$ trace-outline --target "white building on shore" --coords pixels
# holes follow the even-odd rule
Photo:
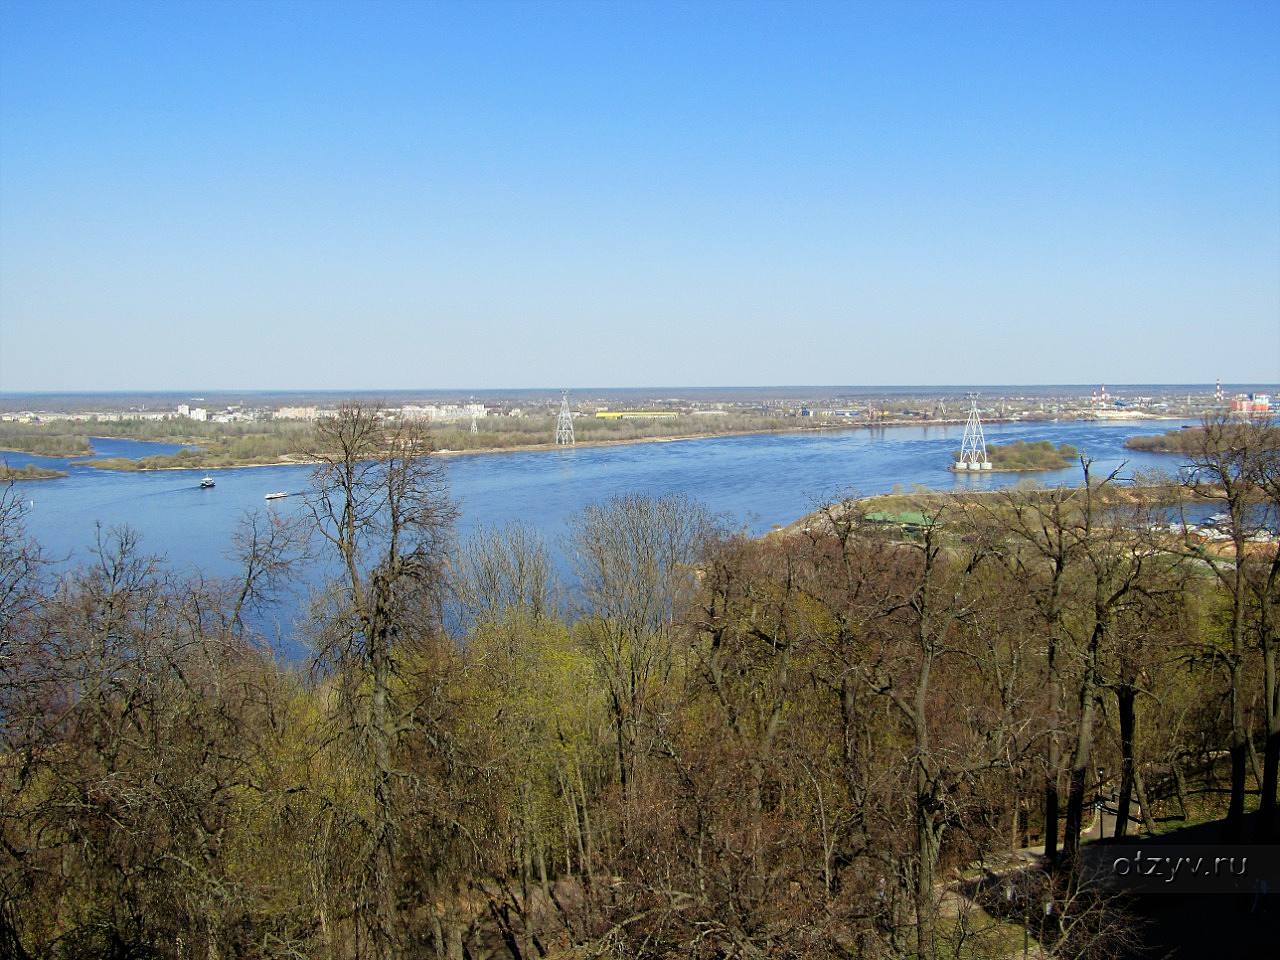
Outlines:
[[[443,422],[484,418],[488,415],[485,406],[479,403],[451,404],[404,405],[400,410],[401,417],[407,420],[425,420],[429,422]]]

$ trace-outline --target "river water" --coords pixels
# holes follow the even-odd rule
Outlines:
[[[946,469],[961,441],[963,425],[868,428],[797,434],[769,434],[605,447],[458,456],[447,459],[447,476],[460,509],[459,534],[463,539],[479,525],[499,526],[515,520],[531,525],[557,550],[570,518],[588,504],[626,493],[686,494],[754,534],[796,519],[825,499],[851,492],[866,495],[923,487],[939,490],[988,489],[1015,483],[1028,476],[1045,483],[1079,483],[1079,468],[1034,474],[992,473],[978,476],[958,475]],[[205,491],[198,486],[203,470],[125,473],[95,470],[70,460],[0,453],[13,467],[31,463],[68,470],[68,477],[45,481],[22,481],[18,489],[29,503],[27,528],[54,560],[84,559],[96,526],[128,525],[140,533],[146,550],[165,556],[174,567],[220,577],[235,572],[228,554],[232,530],[246,511],[268,508],[263,495],[274,491],[302,492],[308,485],[309,468],[300,466],[213,470],[216,487]],[[1155,469],[1176,471],[1178,457],[1125,450],[1127,437],[1165,432],[1181,425],[1173,420],[986,424],[987,441],[1040,440],[1069,443],[1094,459],[1098,474],[1126,463],[1123,475]],[[173,445],[94,438],[95,455],[135,457],[176,451]],[[299,497],[272,501],[269,509],[293,511],[303,508]]]

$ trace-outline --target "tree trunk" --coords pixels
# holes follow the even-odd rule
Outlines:
[[[391,960],[397,955],[395,882],[396,878],[395,836],[397,827],[394,805],[391,742],[394,735],[390,706],[392,663],[386,630],[379,612],[375,612],[368,636],[371,679],[369,714],[373,764],[374,848],[371,866],[372,910],[370,935],[372,955],[376,960]],[[374,603],[380,606],[382,602],[375,589]]]
[[[1131,686],[1122,686],[1116,693],[1119,718],[1121,751],[1122,757],[1121,778],[1117,803],[1116,821],[1114,835],[1120,837],[1127,836],[1131,804],[1134,788],[1135,764],[1136,692]]]
[[[1232,591],[1231,638],[1232,644],[1229,666],[1231,713],[1231,737],[1230,748],[1231,770],[1231,790],[1225,834],[1228,840],[1242,839],[1247,775],[1248,754],[1251,746],[1244,719],[1244,662],[1245,652],[1244,631],[1245,619],[1244,602],[1247,587],[1244,572],[1244,544],[1241,518],[1237,514],[1240,509],[1233,499],[1231,505],[1233,516],[1233,541],[1235,548],[1235,570]]]
[[[1237,840],[1242,838],[1248,761],[1248,738],[1244,722],[1243,695],[1239,657],[1233,659],[1230,671],[1231,705],[1231,717],[1232,727],[1229,753],[1231,766],[1230,777],[1230,797],[1225,834],[1228,839]]]
[[[1079,849],[1083,819],[1088,769],[1092,756],[1095,710],[1095,687],[1091,667],[1086,667],[1086,676],[1082,682],[1080,697],[1080,719],[1073,751],[1068,786],[1068,796],[1062,848],[1061,865],[1074,872]]]
[[[1140,806],[1140,814],[1144,829],[1148,835],[1153,835],[1156,831],[1156,826],[1148,795],[1145,786],[1144,778],[1140,767],[1135,765],[1133,777],[1135,794]]]
[[[628,774],[626,719],[620,699],[616,691],[611,693],[612,714],[616,735],[616,758],[618,766],[622,816],[619,823],[621,838],[624,844],[628,835],[628,821],[630,806],[629,800],[630,788]]]
[[[1175,759],[1172,765],[1175,783],[1175,788],[1179,803],[1181,820],[1185,821],[1188,816],[1186,800],[1187,789],[1184,774],[1180,763]]]
[[[921,768],[917,773],[917,787],[916,808],[918,859],[915,894],[917,954],[923,960],[936,957],[936,867],[938,852],[937,834],[932,821],[933,798],[924,772]]]
[[[1058,766],[1060,762],[1058,746],[1054,744],[1049,750],[1050,769],[1045,778],[1044,789],[1044,847],[1046,860],[1051,865],[1056,864],[1058,857],[1058,822],[1061,815]]]
[[[1061,811],[1059,787],[1062,761],[1059,729],[1051,729],[1048,737],[1047,764],[1044,786],[1044,848],[1046,861],[1051,867],[1056,864],[1058,857],[1058,823]],[[1052,635],[1046,652],[1051,694],[1053,699],[1052,706],[1055,728],[1062,714],[1063,690],[1057,664],[1057,644]]]
[[[1244,803],[1247,784],[1247,743],[1243,740],[1237,740],[1234,734],[1230,749],[1230,797],[1225,834],[1228,839],[1240,839],[1243,834]]]
[[[1277,819],[1277,791],[1280,778],[1280,688],[1277,684],[1276,650],[1270,632],[1269,618],[1264,617],[1262,625],[1264,666],[1264,693],[1266,733],[1264,752],[1258,827],[1259,839],[1265,840],[1280,837],[1280,823]],[[1265,608],[1268,599],[1264,596],[1262,602]]]

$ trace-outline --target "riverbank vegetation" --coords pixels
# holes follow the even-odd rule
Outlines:
[[[1111,497],[1117,478],[1086,475],[1083,487],[920,499],[911,505],[926,518],[909,531],[870,519],[858,500],[830,504],[791,535],[750,540],[683,497],[624,496],[586,509],[568,530],[575,591],[565,592],[545,546],[524,528],[484,531],[460,548],[452,537],[454,511],[424,430],[354,406],[317,425],[305,521],[251,513],[233,540],[241,573],[224,580],[181,578],[126,530],[100,532],[94,561],[68,572],[47,567],[21,530],[21,501],[8,493],[0,509],[0,950],[13,957],[496,958],[918,958],[1009,956],[1025,922],[1038,956],[1117,957],[1134,945],[1133,907],[1092,887],[1084,835],[1095,799],[1112,804],[1116,834],[1153,832],[1191,816],[1223,817],[1228,837],[1274,837],[1280,726],[1276,655],[1280,562],[1272,549],[1208,563],[1193,542],[1152,541],[1150,505]],[[1275,433],[1256,433],[1245,455],[1221,432],[1187,480],[1187,496],[1225,495],[1243,545],[1251,497],[1280,510],[1280,461]],[[254,632],[255,614],[309,562],[335,572],[299,628],[312,653],[307,663],[281,663]],[[1048,855],[1035,867],[1009,855],[1038,842]]]
[[[1066,443],[1054,444],[1049,440],[1031,441],[1018,440],[1002,444],[988,444],[986,448],[993,470],[1000,471],[1022,472],[1059,470],[1077,464],[1080,454],[1076,448]],[[957,449],[954,453],[954,459],[959,460],[960,453]]]
[[[99,458],[86,464],[97,469],[136,471],[171,469],[211,469],[310,461],[315,425],[297,421],[262,421],[245,424],[197,424],[196,436],[180,435],[155,423],[145,432],[172,442],[190,443],[195,446],[175,453],[138,458]],[[822,429],[798,426],[795,420],[735,415],[712,417],[685,415],[666,419],[609,420],[584,417],[575,420],[575,433],[578,444],[623,443],[684,437],[728,435],[782,429]],[[477,432],[471,433],[468,425],[432,423],[427,430],[436,449],[450,452],[470,452],[552,448],[556,421],[551,417],[503,418],[477,420]]]
[[[1199,427],[1188,427],[1181,429],[1171,430],[1162,434],[1130,437],[1125,441],[1125,446],[1130,449],[1145,452],[1172,453],[1190,454],[1203,442],[1203,429]]]
[[[0,421],[0,451],[20,452],[49,457],[70,457],[91,455],[92,450],[88,436],[84,435],[82,429],[70,432],[47,430],[37,426]]]
[[[171,454],[162,454],[139,458],[100,458],[88,461],[85,465],[98,469],[126,471],[141,471],[167,469],[216,469],[228,467],[288,463],[304,459],[313,434],[310,425],[297,422],[264,421],[244,424],[197,424],[201,429],[196,437],[172,437],[170,441],[194,444]]]
[[[641,440],[686,437],[727,435],[787,429],[795,431],[819,428],[790,418],[737,414],[713,416],[683,414],[675,417],[648,419],[606,419],[585,415],[574,419],[575,440],[580,444],[633,442]],[[552,446],[555,433],[555,417],[488,418],[477,422],[477,434],[470,433],[469,424],[436,424],[432,426],[432,435],[439,449],[458,451],[498,450],[521,447]]]
[[[0,462],[0,483],[22,480],[55,479],[67,476],[65,471],[28,464],[21,467],[11,467],[6,463]]]
[[[1187,426],[1156,435],[1131,437],[1124,442],[1126,447],[1137,451],[1178,454],[1193,456],[1203,453],[1206,443],[1216,442],[1217,438],[1206,436],[1207,432],[1234,438],[1238,445],[1245,445],[1258,433],[1258,429],[1267,427],[1273,422],[1268,418],[1257,418],[1249,420],[1233,416],[1229,418],[1221,417],[1215,419],[1211,428],[1204,425]]]

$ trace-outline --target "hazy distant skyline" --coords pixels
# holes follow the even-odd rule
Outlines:
[[[601,385],[1077,383],[1275,382],[1280,380],[1280,11],[1273,3],[1026,4],[290,3],[59,4],[9,2],[0,7],[0,391],[61,390],[484,388]]]

